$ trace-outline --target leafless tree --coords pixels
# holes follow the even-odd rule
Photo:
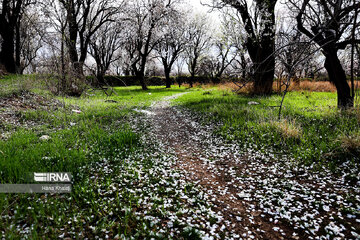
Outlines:
[[[302,35],[290,21],[286,21],[286,23],[279,27],[277,31],[277,39],[276,44],[278,49],[276,53],[277,61],[277,73],[278,79],[280,84],[278,86],[280,92],[282,84],[283,85],[287,83],[282,81],[282,79],[286,79],[290,74],[290,79],[292,79],[297,83],[299,83],[301,77],[315,76],[313,75],[323,67],[318,67],[320,58],[318,48],[310,41]],[[297,62],[300,58],[302,62]]]
[[[166,23],[166,19],[173,10],[177,2],[176,0],[136,0],[128,2],[127,15],[128,13],[127,25],[125,35],[126,41],[124,45],[128,58],[129,58],[132,70],[141,83],[142,89],[146,90],[147,88],[144,78],[145,78],[145,72],[148,59],[154,49],[161,40],[161,36],[158,31],[161,26]]]
[[[186,55],[187,59],[188,69],[190,73],[190,79],[189,81],[190,87],[193,87],[194,78],[198,71],[199,62],[201,58],[204,53],[209,47],[209,45],[211,38],[209,34],[209,28],[208,21],[205,15],[197,15],[190,21],[185,33],[187,42],[186,51]]]
[[[66,35],[66,42],[69,53],[70,60],[75,72],[79,74],[80,78],[83,74],[83,65],[86,59],[90,42],[93,36],[99,29],[103,25],[108,22],[114,21],[112,18],[117,11],[116,2],[112,0],[58,0],[66,11],[67,25],[68,32]]]
[[[166,88],[170,88],[172,82],[170,76],[171,71],[175,62],[183,51],[185,50],[186,39],[185,38],[185,31],[186,21],[182,15],[182,13],[177,11],[173,11],[167,18],[167,23],[163,26],[161,30],[162,36],[159,43],[155,48],[155,54],[160,61],[163,65],[166,83]]]
[[[220,79],[224,73],[235,60],[239,51],[237,51],[236,46],[231,40],[227,38],[228,37],[224,34],[227,32],[220,34],[221,35],[216,38],[215,38],[212,45],[213,45],[213,49],[215,56],[216,61],[215,61],[213,69],[214,69],[212,76],[215,79]]]
[[[243,81],[248,78],[248,76],[250,73],[249,69],[251,69],[251,61],[249,58],[245,43],[247,38],[245,38],[246,34],[243,26],[239,12],[231,8],[226,8],[222,10],[222,32],[229,42],[229,45],[236,51],[232,55],[234,56],[234,60],[230,64],[228,68],[228,75],[232,77],[239,78]]]
[[[122,27],[119,23],[108,22],[110,23],[105,24],[95,33],[90,42],[89,48],[89,52],[94,59],[96,64],[96,76],[98,85],[103,85],[105,82],[104,77],[110,66],[114,62],[118,60],[120,56],[117,52],[122,45],[121,31]]]
[[[324,66],[328,73],[330,81],[336,86],[338,95],[338,108],[349,108],[353,106],[353,97],[346,79],[346,75],[338,56],[338,51],[345,48],[352,43],[359,43],[360,39],[352,39],[351,30],[351,26],[354,22],[355,11],[360,8],[360,2],[352,0],[289,0],[291,9],[296,13],[297,26],[300,31],[320,47],[325,57],[325,62]]]
[[[16,27],[16,39],[15,43],[16,55],[15,53],[16,71],[17,73],[22,74],[27,67],[31,66],[33,67],[32,71],[36,72],[36,65],[34,62],[38,54],[38,52],[43,45],[44,44],[43,40],[45,36],[46,32],[46,23],[43,22],[41,17],[38,12],[39,8],[30,8],[25,10],[21,21],[19,21]]]

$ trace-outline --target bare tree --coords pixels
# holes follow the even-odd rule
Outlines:
[[[251,69],[251,60],[249,60],[248,53],[246,47],[246,37],[245,39],[246,34],[242,23],[240,14],[236,10],[227,8],[222,10],[223,14],[222,15],[222,32],[225,37],[229,43],[228,44],[236,51],[232,53],[233,59],[228,67],[228,75],[238,78],[240,77],[243,82],[248,76],[250,72],[249,69]]]
[[[80,78],[83,74],[83,65],[87,57],[88,49],[91,39],[101,26],[108,22],[113,21],[113,16],[117,11],[114,0],[59,0],[66,12],[68,29],[68,33],[66,36],[66,41],[70,59],[72,66]]]
[[[324,66],[328,73],[330,81],[336,86],[338,95],[338,108],[349,108],[353,106],[353,97],[346,79],[346,75],[338,56],[338,51],[353,43],[359,43],[360,39],[352,39],[351,30],[351,25],[354,21],[353,20],[355,11],[360,8],[360,2],[352,0],[337,0],[333,1],[329,0],[289,0],[291,7],[297,14],[296,18],[298,30],[317,44],[321,48],[325,58],[325,62]]]
[[[102,26],[94,35],[90,43],[89,48],[89,52],[94,59],[96,63],[96,73],[97,81],[99,85],[105,84],[104,77],[111,64],[119,59],[120,55],[116,53],[122,45],[121,30],[122,26],[118,23],[114,23],[110,22]]]
[[[244,29],[246,33],[246,39],[245,44],[248,52],[253,64],[253,78],[254,82],[253,89],[253,93],[263,95],[272,93],[272,87],[274,78],[275,64],[275,55],[273,54],[275,49],[275,6],[278,0],[256,0],[252,2],[252,5],[249,5],[247,0],[213,0],[213,6],[217,8],[222,8],[226,6],[232,6],[240,15]]]
[[[185,38],[185,24],[186,26],[185,20],[180,12],[175,11],[171,13],[168,17],[167,24],[162,27],[161,31],[163,36],[161,38],[159,44],[155,48],[156,53],[155,54],[160,61],[163,65],[166,83],[166,88],[170,88],[172,82],[170,76],[171,71],[175,62],[183,51],[185,50],[186,39]]]
[[[45,19],[48,26],[45,36],[43,39],[44,43],[44,51],[42,51],[40,64],[41,72],[48,72],[48,68],[51,66],[52,70],[52,74],[58,81],[56,89],[51,91],[57,94],[66,94],[69,90],[71,93],[72,83],[75,79],[70,75],[70,68],[71,70],[69,55],[66,46],[68,22],[67,11],[59,1],[47,0],[41,0],[41,9]]]
[[[41,17],[38,12],[38,8],[31,8],[24,10],[23,16],[16,26],[16,39],[15,43],[16,55],[15,53],[16,71],[17,73],[22,74],[27,67],[31,66],[33,67],[32,71],[37,71],[34,62],[38,54],[38,52],[43,45],[43,41],[46,31],[46,23],[43,22]]]
[[[126,37],[126,41],[124,45],[133,71],[140,82],[143,90],[147,89],[145,82],[145,72],[148,59],[150,55],[161,39],[159,32],[159,28],[164,24],[167,17],[173,11],[177,1],[175,0],[141,0],[135,1],[129,1],[127,12],[128,15],[126,31],[125,33]]]
[[[196,15],[189,23],[186,32],[187,45],[186,50],[186,55],[187,59],[188,69],[190,73],[190,78],[189,82],[191,88],[193,86],[194,79],[199,69],[198,68],[199,62],[201,58],[204,53],[204,51],[208,49],[211,38],[209,35],[209,28],[207,18],[203,15]]]
[[[278,65],[278,77],[279,83],[285,77],[289,76],[294,79],[298,84],[301,77],[308,77],[308,75],[314,75],[317,70],[322,68],[318,68],[319,51],[317,51],[318,48],[310,41],[301,34],[291,22],[288,21],[280,27],[277,32],[277,40],[276,42],[278,51],[276,53]],[[281,83],[278,89],[281,90]],[[300,58],[302,62],[297,62]]]
[[[232,43],[230,39],[227,39],[226,33],[227,32],[223,33],[215,39],[213,43],[213,47],[215,55],[215,60],[213,69],[214,69],[212,76],[215,79],[220,79],[224,73],[235,60],[239,51],[236,50],[236,46]]]

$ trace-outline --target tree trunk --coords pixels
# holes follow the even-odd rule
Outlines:
[[[64,92],[66,88],[66,71],[65,66],[66,68],[65,61],[65,28],[62,28],[61,30],[62,35],[61,42],[60,54],[61,60],[61,80],[59,83],[58,89],[59,93],[62,92]]]
[[[261,15],[260,23],[258,23],[263,29],[261,32],[261,36],[257,37],[255,36],[253,27],[251,25],[251,21],[246,8],[240,8],[240,12],[242,12],[243,21],[247,23],[245,28],[248,34],[246,45],[249,54],[253,64],[254,70],[253,76],[254,80],[253,90],[253,94],[260,95],[268,95],[272,93],[275,69],[275,57],[274,53],[275,49],[275,16],[274,11],[277,0],[269,0],[265,1],[256,1],[256,6],[260,12],[264,12]]]
[[[73,65],[74,72],[76,77],[80,79],[84,78],[84,74],[83,70],[84,62],[74,62]]]
[[[21,59],[21,51],[20,47],[21,43],[20,28],[20,20],[16,25],[15,29],[16,33],[15,50],[15,57],[16,73],[18,74],[22,74]]]
[[[256,43],[255,46],[251,46],[249,49],[249,54],[251,58],[254,65],[254,81],[252,93],[256,95],[270,95],[272,92],[274,78],[275,68],[275,57],[273,53],[274,47],[274,40],[268,39],[260,43]]]
[[[105,81],[104,74],[99,72],[99,74],[98,72],[96,77],[97,79],[97,83],[100,87],[101,86],[105,85]]]
[[[338,99],[338,108],[343,109],[347,109],[353,107],[354,105],[353,96],[352,98],[350,88],[347,82],[346,77],[345,71],[344,71],[339,59],[338,58],[336,49],[331,51],[327,51],[325,55],[325,69],[327,70],[329,77],[330,82],[334,83],[336,87],[337,91]]]
[[[265,66],[266,67],[260,66],[264,64],[260,64],[259,70],[257,72],[256,70],[253,88],[253,94],[258,95],[269,95],[272,93],[274,74],[274,70],[269,69]]]
[[[140,82],[140,84],[142,88],[142,90],[148,90],[148,89],[145,83],[145,78],[144,73],[140,71],[136,71],[136,76]]]
[[[148,90],[148,89],[145,83],[145,79],[143,75],[139,78],[142,89],[143,90]]]
[[[197,62],[197,57],[195,57],[191,64],[191,71],[190,73],[191,75],[189,80],[190,88],[193,88],[193,83],[195,79],[195,73]]]
[[[1,48],[0,57],[0,63],[4,66],[6,71],[9,73],[16,73],[16,66],[14,56],[14,31],[12,31],[8,29],[2,35],[3,39]]]
[[[171,84],[172,82],[170,76],[170,69],[166,69],[165,67],[165,74],[166,88],[171,88]]]
[[[195,74],[193,73],[192,73],[189,80],[190,88],[193,88],[193,83],[195,78]]]

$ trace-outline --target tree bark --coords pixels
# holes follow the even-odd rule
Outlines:
[[[193,83],[195,78],[195,74],[193,73],[192,73],[189,80],[190,88],[193,88]]]
[[[272,87],[274,79],[275,65],[275,58],[274,54],[275,46],[275,7],[277,0],[263,0],[255,1],[257,9],[262,13],[258,22],[257,20],[254,24],[262,24],[263,29],[260,37],[256,37],[256,32],[252,23],[253,21],[248,10],[246,2],[242,3],[239,1],[234,1],[226,0],[224,2],[233,6],[240,13],[247,35],[246,47],[254,66],[254,71],[253,78],[254,76],[253,94],[260,95],[268,95],[272,93]]]
[[[165,68],[165,74],[166,88],[171,88],[171,85],[172,81],[171,83],[170,73],[170,69]]]
[[[98,82],[96,83],[100,86],[102,86],[106,83],[105,82],[104,74],[99,72],[98,74],[97,72],[97,77],[96,77]]]
[[[258,95],[269,95],[272,93],[274,76],[274,71],[275,61],[274,57],[269,57],[268,59],[255,65],[257,69],[255,72],[254,77],[253,94]]]
[[[351,91],[349,86],[347,82],[345,71],[344,71],[339,59],[337,55],[337,51],[333,50],[325,53],[325,64],[324,66],[328,73],[330,82],[331,82],[336,86],[338,98],[338,107],[342,109],[345,109],[352,108],[354,105],[353,97],[351,95]]]
[[[264,37],[263,35],[263,39],[259,42],[249,41],[247,45],[248,51],[251,59],[253,63],[254,73],[253,78],[254,76],[254,81],[252,93],[256,95],[270,95],[272,92],[275,70],[275,57],[274,53],[275,45],[275,38],[268,36]]]
[[[22,74],[21,59],[21,51],[20,47],[21,43],[20,28],[20,20],[22,19],[19,19],[15,27],[16,36],[15,45],[15,61],[16,73],[18,74]]]
[[[0,57],[0,63],[4,66],[6,71],[9,73],[16,73],[16,66],[14,56],[14,31],[10,29],[6,29],[8,30],[3,30],[4,34],[0,34],[3,36],[3,40],[1,48]]]
[[[136,76],[137,78],[140,82],[140,84],[142,88],[142,90],[148,90],[148,89],[145,83],[145,77],[143,72],[142,71],[138,71],[134,70],[136,72]]]

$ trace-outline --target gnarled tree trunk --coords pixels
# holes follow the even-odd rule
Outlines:
[[[332,50],[325,53],[325,64],[324,66],[328,73],[329,78],[330,82],[331,82],[336,86],[338,98],[338,107],[343,109],[347,109],[353,107],[354,105],[353,97],[351,95],[351,91],[348,83],[347,82],[345,71],[344,71],[339,59],[337,55],[337,51],[336,50]]]
[[[266,54],[269,52],[265,50],[264,49],[262,53],[258,53],[257,60],[254,65],[255,69],[254,76],[253,94],[260,95],[268,95],[272,93],[273,87],[274,76],[275,66],[275,58],[272,54],[272,52],[271,51],[270,55]],[[262,51],[260,48],[258,51]]]

